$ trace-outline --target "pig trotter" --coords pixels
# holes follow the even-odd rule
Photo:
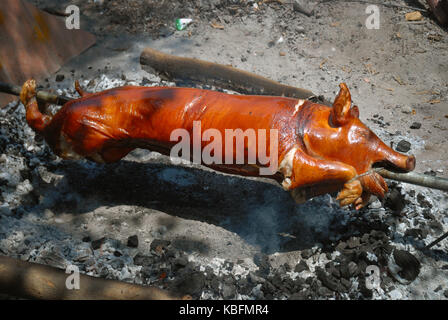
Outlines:
[[[74,84],[75,88],[75,89],[82,98],[85,94],[80,85],[78,80],[76,80]]]
[[[91,95],[91,93],[84,91],[81,87],[78,80],[75,80],[74,87],[75,85],[75,89],[81,97],[87,97],[85,96]]]
[[[22,87],[20,95],[20,99],[22,103],[26,109],[26,118],[28,123],[35,132],[42,133],[45,128],[51,121],[51,117],[47,115],[44,115],[39,111],[38,104],[36,97],[36,84],[35,80],[27,80]]]
[[[358,180],[353,180],[355,181],[348,182],[345,184],[343,189],[339,192],[337,198],[335,199],[339,201],[341,206],[346,206],[352,204],[359,204],[359,198],[360,200],[363,192],[363,189],[360,181]]]
[[[358,210],[365,206],[368,202],[372,194],[380,199],[384,198],[385,194],[388,190],[387,184],[383,178],[376,172],[373,172],[366,175],[361,176],[355,180],[347,182],[337,196],[337,200],[339,200],[341,206],[353,204],[356,210]]]
[[[22,103],[26,108],[34,97],[35,100],[36,94],[36,84],[35,80],[30,79],[32,80],[28,80],[23,84],[22,89],[20,95],[20,99]]]
[[[364,190],[367,190],[369,193],[374,195],[381,199],[383,199],[385,194],[388,190],[388,187],[385,181],[378,173],[374,172],[370,174],[362,177],[361,176],[360,180]]]

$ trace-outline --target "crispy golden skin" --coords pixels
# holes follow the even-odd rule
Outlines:
[[[366,126],[360,121],[358,108],[351,105],[350,92],[345,84],[340,84],[340,91],[333,104],[333,108],[307,101],[283,97],[266,96],[232,95],[214,91],[189,88],[155,87],[120,87],[96,93],[85,93],[77,83],[76,88],[82,97],[67,103],[52,117],[40,114],[35,97],[35,80],[29,80],[23,85],[21,99],[27,110],[27,121],[34,130],[42,134],[54,152],[63,158],[85,157],[93,161],[108,163],[118,161],[135,148],[145,148],[169,155],[171,147],[178,141],[171,141],[170,136],[174,129],[183,128],[192,134],[194,121],[201,121],[202,132],[208,129],[217,129],[224,137],[226,129],[266,129],[266,148],[272,153],[269,130],[278,129],[278,163],[283,165],[272,177],[282,183],[284,189],[310,188],[313,195],[340,190],[338,198],[342,206],[352,204],[358,209],[364,205],[372,194],[382,198],[388,187],[382,177],[375,173],[356,178],[361,174],[368,172],[376,162],[386,162],[403,171],[414,170],[416,158],[395,152],[383,142]],[[258,176],[259,172],[256,166],[240,165],[212,165],[212,169],[243,175]],[[245,147],[245,160],[250,150],[257,154],[258,143]],[[226,150],[223,143],[222,159],[231,151],[231,158],[236,156],[235,144],[233,150]],[[202,140],[202,148],[209,143]]]

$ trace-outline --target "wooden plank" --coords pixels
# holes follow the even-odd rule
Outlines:
[[[58,71],[60,67],[73,57],[78,55],[96,42],[95,36],[83,30],[67,29],[65,23],[65,18],[54,16],[38,9],[33,5],[23,0],[3,0],[0,9],[0,51],[0,81],[21,86],[29,77],[40,81]],[[0,93],[0,107],[15,99],[15,97]]]

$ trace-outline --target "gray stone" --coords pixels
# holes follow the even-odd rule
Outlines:
[[[310,2],[309,1],[301,0],[294,0],[293,5],[294,12],[295,11],[304,14],[307,16],[312,16],[314,13],[314,4],[310,4]]]
[[[301,272],[307,270],[305,271],[309,271],[309,268],[307,264],[304,260],[300,260],[300,261],[295,267],[294,272],[300,273]]]
[[[138,238],[138,236],[137,235],[133,235],[128,238],[127,245],[128,247],[137,248],[139,243]]]
[[[405,140],[402,140],[397,144],[396,149],[399,152],[408,152],[411,148],[411,143]]]

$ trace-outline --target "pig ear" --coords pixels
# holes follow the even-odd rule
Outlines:
[[[333,111],[332,109],[333,117],[333,121],[336,126],[342,126],[348,121],[350,117],[351,97],[350,93],[345,83],[340,83],[340,90],[333,104]]]
[[[352,117],[359,118],[359,111],[358,106],[354,105],[356,106],[354,106],[350,109],[350,113]]]

